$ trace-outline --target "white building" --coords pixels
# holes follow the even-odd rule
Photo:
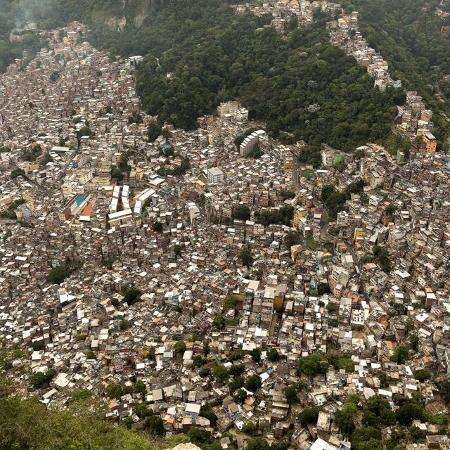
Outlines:
[[[224,180],[224,173],[221,169],[217,167],[212,167],[214,168],[208,168],[207,171],[207,179],[209,184],[218,184],[223,182]]]

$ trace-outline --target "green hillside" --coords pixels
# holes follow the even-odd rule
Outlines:
[[[442,142],[448,142],[449,137],[450,101],[450,16],[444,18],[445,12],[450,13],[450,3],[437,0],[349,0],[345,2],[349,9],[359,11],[359,19],[361,31],[370,45],[383,55],[390,65],[394,79],[401,79],[408,90],[417,90],[423,97],[426,103],[434,112],[435,135]]]

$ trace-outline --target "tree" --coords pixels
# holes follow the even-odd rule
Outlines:
[[[404,346],[400,345],[398,345],[395,349],[393,354],[391,358],[392,361],[397,363],[398,364],[404,364],[408,358],[409,352],[408,348]]]
[[[260,348],[256,348],[252,350],[251,350],[250,354],[254,362],[259,363],[261,360],[261,352]]]
[[[251,375],[247,380],[245,384],[246,389],[250,391],[255,392],[260,388],[262,384],[261,379],[258,375]]]
[[[255,435],[257,431],[257,427],[256,426],[253,422],[249,421],[245,423],[242,429],[242,432],[249,435]]]
[[[134,411],[134,413],[141,419],[143,419],[151,415],[152,413],[144,403],[139,403],[135,406]]]
[[[212,372],[212,373],[214,377],[218,382],[223,383],[229,378],[229,374],[226,368],[222,365],[217,365],[213,367]]]
[[[429,370],[425,369],[419,369],[414,372],[414,376],[418,381],[423,382],[430,379],[432,376],[431,372]]]
[[[152,227],[153,231],[160,233],[163,231],[163,224],[160,222],[157,221],[153,223]]]
[[[138,380],[134,383],[133,390],[136,393],[142,394],[140,395],[145,396],[147,389],[145,384],[142,380]]]
[[[124,298],[124,302],[129,306],[130,306],[136,303],[140,300],[142,293],[139,289],[132,285],[127,285],[122,287],[121,293]]]
[[[174,351],[176,355],[183,355],[186,350],[186,345],[184,341],[182,340],[180,340],[176,342],[174,346]]]
[[[343,408],[337,411],[335,415],[335,422],[339,429],[344,435],[349,436],[352,434],[356,427],[355,423],[357,408],[356,404],[350,403],[346,403]]]
[[[419,338],[417,334],[416,333],[412,333],[409,338],[409,345],[410,349],[414,352],[417,352],[419,349]]]
[[[147,132],[148,142],[153,142],[160,136],[162,132],[162,128],[160,124],[158,122],[154,122],[148,127]]]
[[[244,386],[244,381],[242,377],[237,377],[230,381],[228,385],[230,392],[234,392],[240,389]]]
[[[303,240],[301,233],[300,233],[296,231],[290,231],[286,234],[285,239],[285,245],[289,250],[292,246],[301,244]]]
[[[25,176],[25,171],[23,169],[19,168],[16,168],[11,171],[11,178],[14,179],[19,177],[20,176]]]
[[[298,398],[298,390],[296,386],[292,385],[284,389],[283,392],[286,398],[287,403],[290,405],[297,403],[298,403],[299,399]]]
[[[394,425],[395,421],[395,413],[393,412],[389,403],[386,399],[378,395],[376,395],[368,399],[363,411],[363,422],[366,426],[375,427]]]
[[[213,328],[215,328],[217,330],[222,330],[224,329],[226,325],[226,321],[223,315],[219,314],[220,315],[216,315],[213,320]]]
[[[278,352],[276,349],[272,348],[270,348],[267,352],[267,357],[270,362],[275,362],[279,361],[280,357]]]
[[[243,389],[239,389],[234,395],[234,397],[233,397],[236,403],[243,404],[247,397],[247,394],[245,390]]]
[[[238,295],[232,294],[227,296],[225,300],[223,305],[223,309],[227,311],[230,310],[236,310],[237,307],[241,300],[240,296]]]
[[[207,431],[197,427],[193,427],[191,428],[190,428],[187,434],[191,442],[197,445],[201,445],[211,443],[212,439],[211,433]]]
[[[279,195],[283,201],[290,199],[296,198],[295,197],[295,192],[294,192],[290,190],[281,190],[279,193]]]
[[[165,434],[164,424],[162,419],[159,415],[155,415],[153,414],[146,418],[145,424],[145,428],[151,436],[164,436]]]
[[[128,117],[128,123],[131,124],[140,124],[143,122],[143,118],[141,114],[139,112],[135,111]]]
[[[319,413],[319,408],[317,407],[307,407],[300,413],[299,417],[300,423],[304,426],[317,423],[317,421]]]
[[[119,323],[119,327],[120,331],[124,331],[130,328],[131,326],[131,322],[125,319],[121,319]]]
[[[65,264],[61,264],[57,266],[52,268],[48,276],[48,282],[52,284],[61,284],[66,278],[70,276],[71,272],[69,267]]]
[[[195,355],[193,358],[193,363],[194,367],[198,368],[202,367],[205,363],[205,359],[200,355]]]
[[[417,402],[412,400],[407,400],[409,401],[404,402],[396,412],[396,416],[397,420],[401,425],[408,426],[412,423],[413,420],[423,420],[425,417],[425,412],[423,406]]]
[[[298,164],[304,164],[311,165],[315,168],[319,168],[322,162],[321,157],[320,150],[317,146],[309,145],[301,152],[297,158]]]
[[[450,380],[445,380],[447,381],[444,381],[437,383],[437,388],[438,386],[439,393],[445,402],[450,402]]]
[[[253,262],[253,258],[250,247],[247,245],[243,247],[242,248],[239,253],[239,259],[241,260],[242,264],[248,268],[252,267]]]
[[[249,151],[249,152],[246,156],[246,158],[258,159],[264,154],[260,146],[261,145],[256,144],[253,148],[253,149]]]
[[[124,394],[124,390],[121,384],[117,383],[110,383],[106,388],[106,394],[109,398],[119,400]]]
[[[230,375],[237,376],[238,376],[242,375],[245,371],[245,366],[242,364],[236,364],[232,366],[231,366],[229,370]]]
[[[173,249],[174,255],[176,260],[177,259],[181,256],[182,250],[182,249],[181,245],[177,244],[173,246],[175,247]]]
[[[298,371],[302,374],[304,374],[310,377],[320,374],[324,375],[327,371],[329,364],[324,354],[317,352],[305,357],[300,359],[298,363]]]
[[[232,215],[233,219],[244,221],[245,221],[249,220],[251,216],[251,212],[249,207],[248,206],[243,204],[240,204],[232,208]]]
[[[206,418],[210,421],[212,426],[216,426],[216,425],[218,418],[217,416],[212,409],[213,408],[209,405],[203,405],[201,407],[199,415]]]
[[[270,447],[266,440],[258,437],[259,438],[253,438],[248,440],[246,450],[268,450],[271,448]]]
[[[383,450],[383,446],[381,433],[379,429],[372,427],[363,427],[357,429],[352,433],[351,438],[352,447],[353,447],[357,450]]]
[[[389,274],[391,270],[391,266],[389,252],[384,248],[378,245],[376,245],[373,249],[373,255],[375,259],[378,263],[383,271]]]
[[[385,212],[385,214],[391,217],[393,216],[397,209],[396,205],[392,204],[390,204],[386,207]]]
[[[113,165],[111,167],[111,178],[116,180],[119,182],[123,181],[124,177],[122,172],[117,166]]]

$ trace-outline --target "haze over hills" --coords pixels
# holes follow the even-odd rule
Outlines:
[[[449,448],[449,242],[448,121],[449,69],[448,5],[436,0],[297,0],[238,1],[234,0],[0,0],[0,449],[169,449],[179,443],[203,450],[400,450]]]

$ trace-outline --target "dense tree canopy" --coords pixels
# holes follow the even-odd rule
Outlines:
[[[195,127],[197,117],[212,112],[221,101],[239,98],[249,108],[251,117],[266,121],[269,133],[278,138],[285,132],[293,133],[295,138],[318,144],[322,142],[348,150],[359,144],[384,138],[389,133],[393,115],[393,106],[401,102],[402,92],[390,90],[383,94],[373,88],[373,80],[340,50],[329,45],[324,21],[305,31],[295,30],[285,42],[273,28],[260,28],[266,23],[264,18],[258,18],[251,15],[237,16],[217,0],[201,0],[195,4],[179,1],[167,6],[148,20],[146,36],[135,51],[148,55],[138,74],[137,86],[145,108],[151,113],[180,127],[191,129]],[[124,45],[120,52],[130,53],[131,49]],[[178,26],[180,17],[184,17],[183,26]],[[145,43],[151,38],[151,44]]]
[[[394,78],[401,79],[407,89],[416,90],[423,96],[426,103],[434,112],[433,121],[435,125],[434,135],[443,143],[449,138],[449,128],[446,116],[450,115],[450,81],[448,77],[450,69],[450,40],[448,34],[449,17],[441,17],[436,13],[438,6],[442,9],[449,8],[448,3],[437,0],[348,0],[349,9],[357,9],[360,13],[359,20],[361,29],[369,44],[382,54],[389,64]]]

